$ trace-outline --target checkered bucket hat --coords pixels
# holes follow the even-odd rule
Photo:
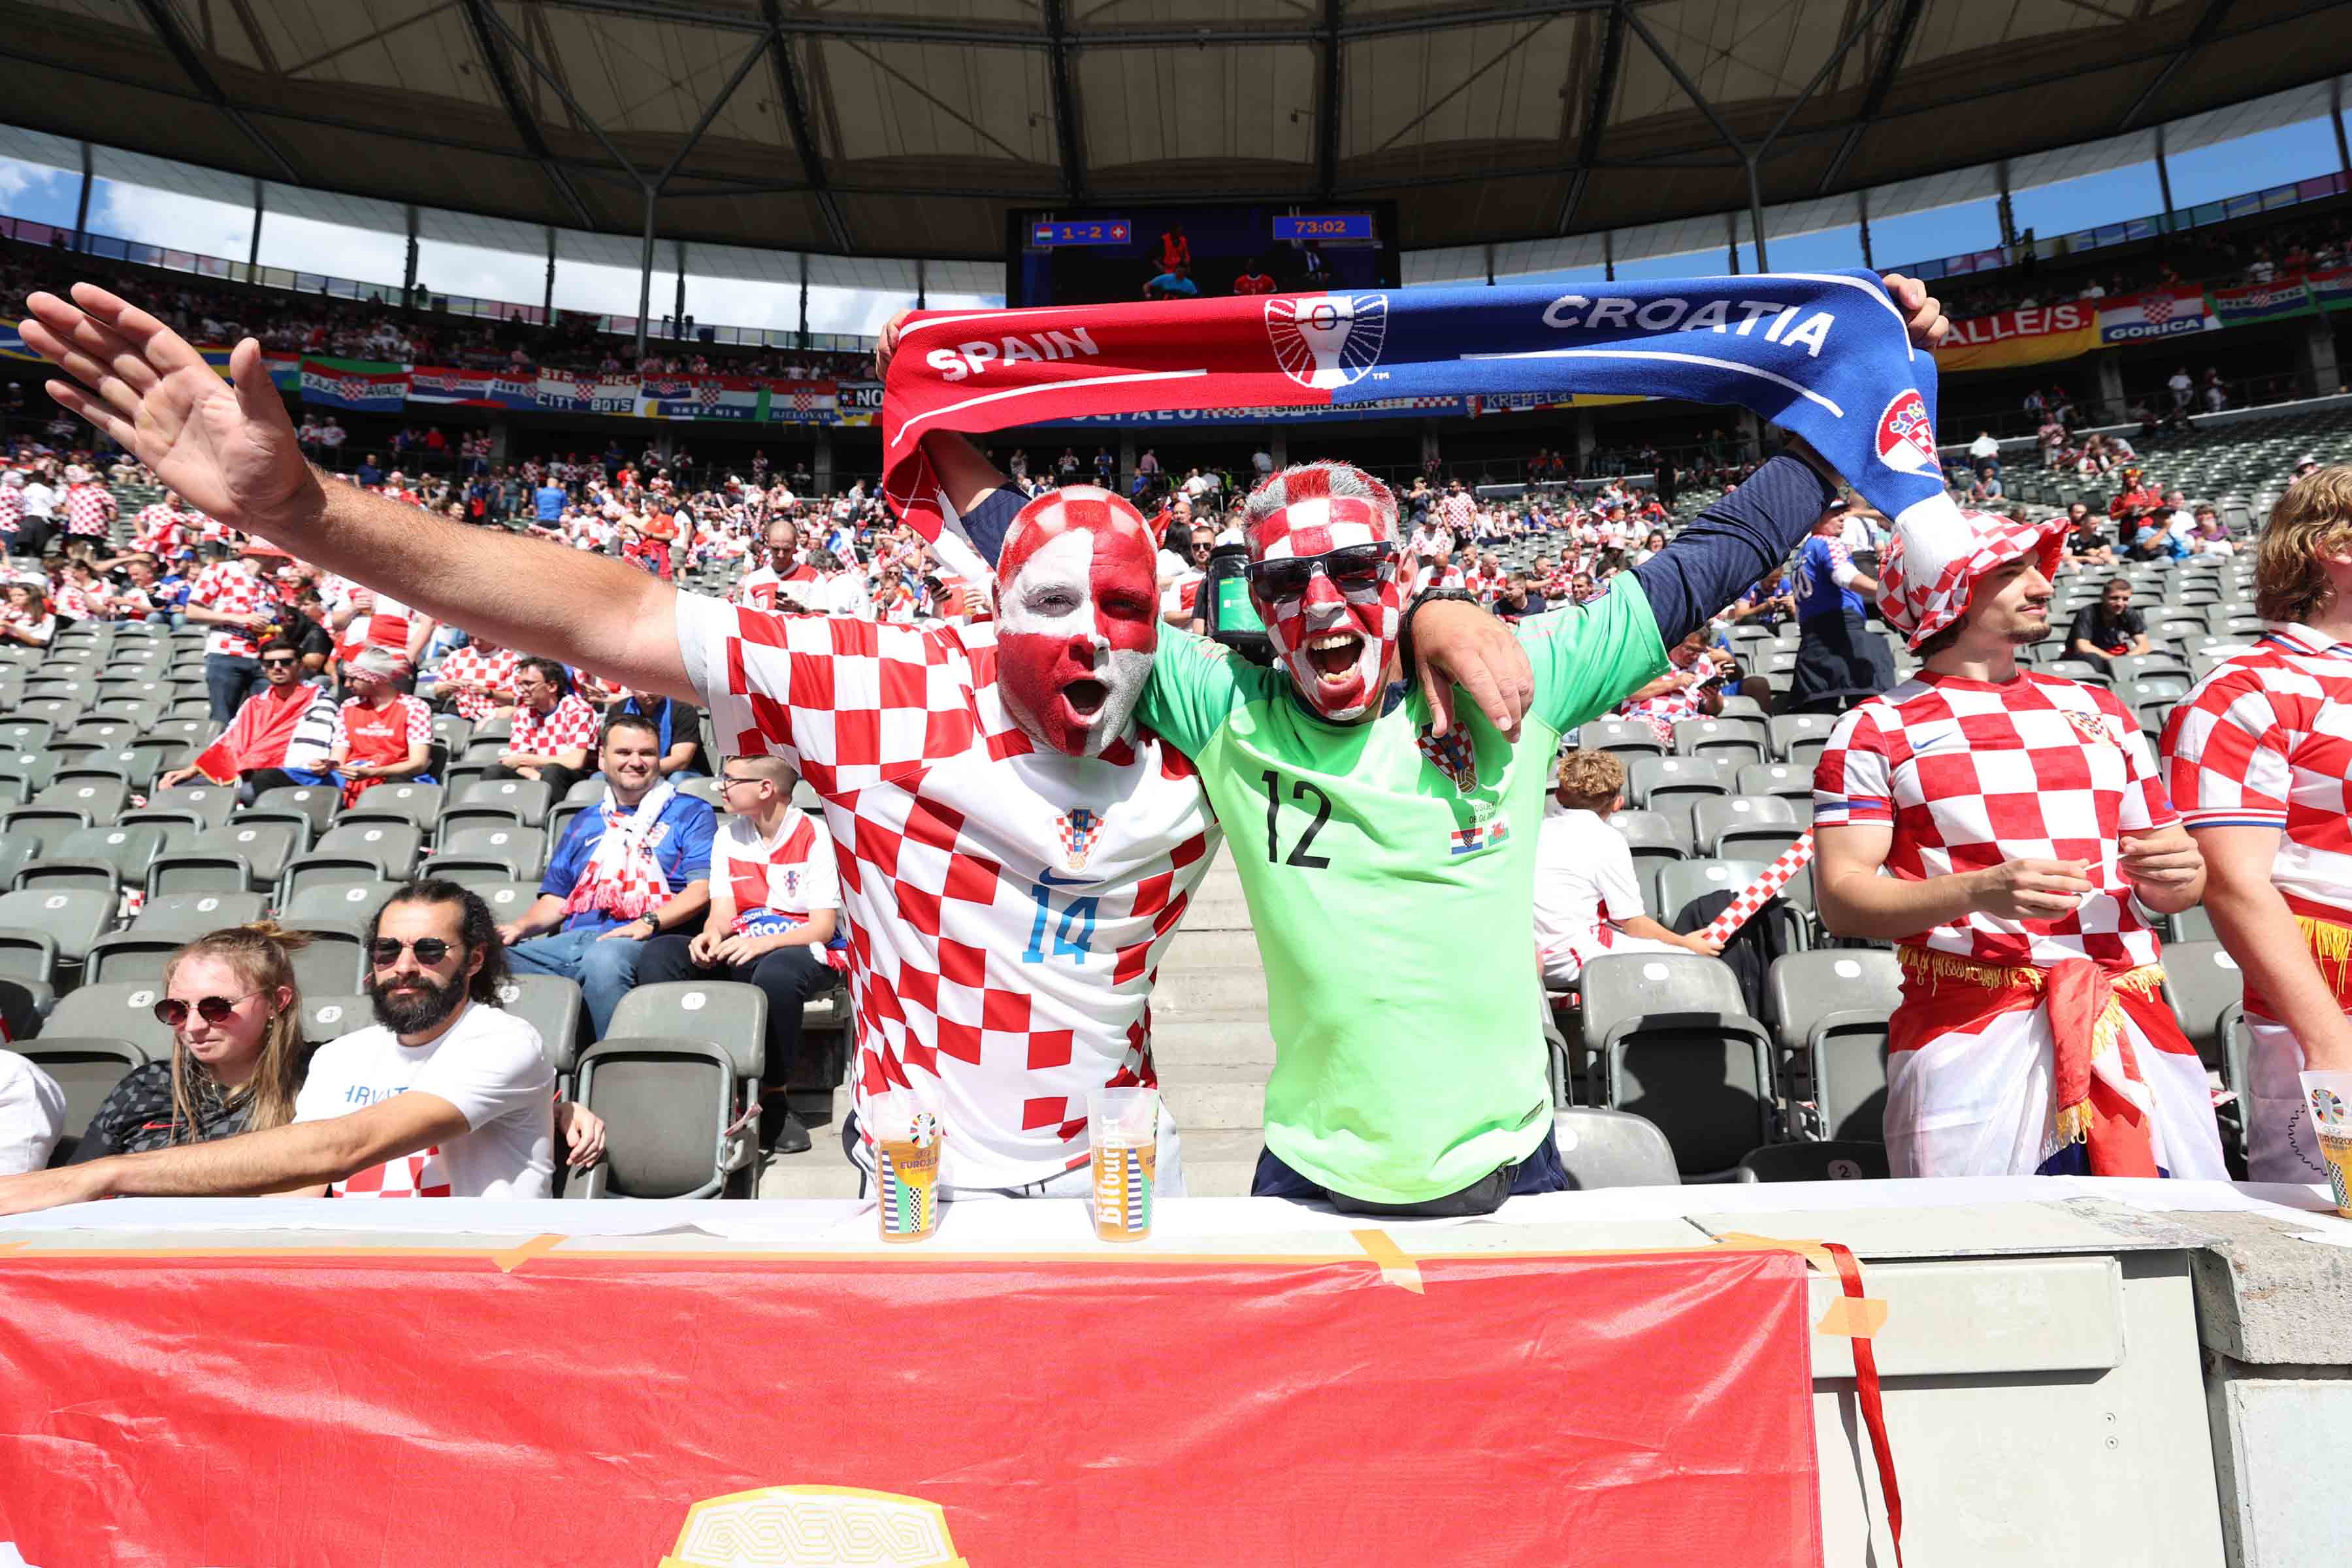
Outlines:
[[[1958,516],[1968,531],[1957,538],[1940,530],[1908,537],[1914,531],[1899,527],[1881,563],[1878,605],[1886,621],[1905,635],[1913,648],[1960,619],[1966,613],[1973,583],[1982,575],[2032,552],[2044,576],[2055,577],[2068,525],[2062,515],[2039,523],[2021,522],[1999,514],[1960,508]]]

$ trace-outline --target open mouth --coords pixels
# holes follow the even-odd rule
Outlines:
[[[1063,689],[1063,696],[1074,718],[1083,723],[1090,723],[1100,712],[1108,698],[1109,690],[1105,683],[1090,678],[1073,681]]]
[[[1351,632],[1335,632],[1310,638],[1306,646],[1308,660],[1319,678],[1327,681],[1338,681],[1350,675],[1356,668],[1362,642],[1360,636]]]

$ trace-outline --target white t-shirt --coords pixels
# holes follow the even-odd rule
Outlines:
[[[58,492],[44,483],[34,481],[23,487],[23,500],[25,513],[28,516],[47,520],[53,518]]]
[[[24,1056],[0,1048],[0,1176],[18,1174],[44,1169],[64,1128],[67,1108],[64,1093],[55,1080]]]
[[[1603,921],[1632,919],[1645,913],[1627,840],[1601,816],[1590,810],[1570,809],[1548,815],[1538,828],[1533,900],[1535,937],[1539,951],[1547,960],[1574,952],[1580,958],[1608,947],[1611,934],[1603,932]]]
[[[712,884],[727,886],[735,897],[738,916],[755,907],[805,919],[817,910],[840,910],[841,902],[833,841],[826,829],[796,806],[788,806],[773,837],[763,841],[749,818],[730,816],[724,820],[713,842],[710,872]]]
[[[551,1195],[553,1072],[542,1055],[540,1036],[530,1023],[497,1008],[468,1002],[448,1030],[423,1047],[404,1047],[391,1029],[375,1025],[333,1039],[317,1050],[296,1103],[296,1121],[323,1121],[356,1111],[412,1089],[446,1100],[465,1117],[469,1131],[444,1144],[398,1158],[331,1185],[343,1197],[446,1196],[541,1199]]]

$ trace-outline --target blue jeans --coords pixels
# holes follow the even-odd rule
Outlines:
[[[245,700],[262,682],[257,658],[211,653],[205,658],[205,678],[214,721],[226,723],[233,720]]]
[[[1251,1195],[1307,1201],[1329,1200],[1344,1212],[1443,1215],[1490,1212],[1506,1197],[1570,1190],[1570,1181],[1549,1128],[1545,1138],[1523,1161],[1503,1168],[1458,1193],[1419,1204],[1396,1205],[1374,1204],[1337,1194],[1290,1167],[1268,1149],[1264,1149],[1254,1173]]]
[[[583,928],[529,939],[507,950],[509,967],[517,973],[547,974],[571,979],[580,984],[594,1037],[603,1037],[622,996],[635,984],[637,969],[646,943],[632,939],[600,940],[600,930]]]

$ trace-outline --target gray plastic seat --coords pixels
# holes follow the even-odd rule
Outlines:
[[[1776,796],[1700,797],[1693,807],[1693,829],[1701,853],[1708,857],[1754,859],[1769,864],[1804,830],[1790,802]]]
[[[341,801],[341,792],[333,785],[283,785],[262,791],[256,797],[252,809],[264,812],[289,812],[298,814],[310,822],[310,837],[314,839],[326,831]]]
[[[624,995],[612,1018],[608,1035],[700,1040],[731,1052],[739,1075],[756,1082],[763,1069],[767,1001],[758,987],[742,983],[695,980],[635,986]]]
[[[54,940],[58,957],[67,963],[79,963],[102,934],[111,927],[117,901],[111,894],[87,889],[23,889],[0,895],[0,928],[37,931],[47,934]]]
[[[259,921],[268,912],[268,900],[258,892],[187,891],[148,897],[129,929],[136,932],[194,937],[210,931]]]
[[[540,1035],[542,1051],[551,1068],[568,1084],[577,1068],[581,1050],[588,1044],[586,1016],[581,989],[574,981],[555,975],[513,974],[499,985],[498,1005],[503,1010],[530,1023]]]
[[[58,1037],[21,1042],[12,1047],[54,1079],[65,1096],[67,1112],[62,1136],[78,1140],[122,1077],[150,1059],[148,1054],[131,1041],[118,1038]]]
[[[1604,954],[1583,966],[1585,1049],[1601,1058],[1607,1105],[1648,1118],[1665,1131],[1685,1180],[1728,1180],[1745,1152],[1773,1139],[1777,1098],[1769,1040],[1761,1025],[1747,1015],[1738,979],[1725,963],[1691,952]]]
[[[129,784],[121,775],[86,768],[78,768],[60,773],[56,780],[35,795],[31,804],[37,806],[80,813],[86,826],[110,825],[117,814],[128,805]]]
[[[566,1182],[566,1197],[706,1198],[722,1196],[731,1184],[743,1185],[756,1157],[758,1077],[741,1073],[736,1052],[704,1040],[614,1035],[590,1047],[579,1060],[579,1101],[606,1121],[606,1150],[601,1162]]]
[[[511,880],[493,883],[468,883],[490,909],[493,918],[502,925],[520,917],[539,897],[539,883],[535,880]]]
[[[1887,1020],[1901,1001],[1902,975],[1899,961],[1891,952],[1867,949],[1829,949],[1785,955],[1775,961],[1766,984],[1775,1037],[1790,1082],[1790,1099],[1811,1098],[1823,1135],[1832,1140],[1875,1142],[1882,1140],[1885,1100]]]
[[[405,880],[424,842],[424,830],[413,823],[375,820],[339,822],[316,842],[303,858],[334,857],[358,859],[378,866],[384,879]]]
[[[2223,1063],[2222,1015],[2242,1003],[2244,974],[2219,941],[2193,941],[2167,944],[2162,951],[2166,996],[2183,1032],[2207,1066],[2219,1068]]]
[[[174,1031],[153,1016],[153,1007],[166,994],[158,977],[117,982],[86,983],[58,1000],[43,1026],[46,1035],[61,1037],[83,1037],[123,1039],[139,1046],[152,1059],[168,1059],[174,1047]]]
[[[282,917],[295,925],[306,927],[313,920],[364,924],[402,884],[385,879],[353,879],[307,886],[288,899],[282,908]]]
[[[478,778],[463,786],[450,805],[455,808],[484,807],[512,812],[524,826],[538,826],[545,823],[553,802],[553,792],[549,784],[536,780]]]
[[[537,873],[547,860],[547,838],[541,830],[507,822],[466,825],[443,832],[437,847],[440,854],[498,860],[511,866],[510,878],[522,879]]]
[[[440,784],[406,782],[386,782],[362,793],[352,805],[342,808],[333,819],[338,826],[352,821],[401,821],[426,833],[437,818],[445,804],[445,792]]]
[[[104,935],[92,943],[84,960],[84,983],[117,984],[133,982],[160,983],[168,959],[187,941],[184,933],[159,931],[124,931]]]
[[[1579,728],[1578,743],[1584,750],[1613,752],[1622,755],[1663,755],[1666,749],[1659,741],[1653,727],[1643,721],[1606,718],[1590,721]]]
[[[163,824],[138,823],[88,828],[69,835],[48,855],[19,874],[17,887],[85,887],[105,891],[118,891],[122,886],[143,889],[152,860],[168,847],[173,835]]]
[[[314,995],[305,993],[302,1003],[304,1040],[314,1047],[375,1024],[372,1000],[365,994]]]
[[[1751,883],[1766,868],[1767,861],[1742,858],[1696,858],[1661,868],[1658,883],[1658,920],[1671,927],[1681,910],[1690,903],[1710,892],[1734,893]]]
[[[290,957],[298,984],[304,995],[341,995],[364,992],[368,974],[364,944],[365,917],[354,920],[322,918],[285,921],[290,927],[312,936],[312,942]]]
[[[1595,1107],[1565,1107],[1555,1111],[1555,1144],[1572,1190],[1679,1184],[1681,1180],[1666,1134],[1646,1119],[1622,1111]]]
[[[1729,795],[1736,780],[1738,764],[1714,758],[1661,757],[1636,756],[1628,760],[1627,804],[1657,810],[1657,801],[1678,795]]]
[[[152,792],[149,801],[150,806],[194,812],[209,827],[226,822],[236,805],[237,790],[236,786],[207,784],[188,784]]]
[[[1743,763],[1766,761],[1767,724],[1762,719],[1734,717],[1684,719],[1671,726],[1675,756],[1730,758]]]
[[[189,891],[265,891],[275,889],[290,859],[299,852],[308,827],[299,822],[233,820],[201,834],[161,856],[151,868],[148,891],[152,895]]]
[[[1761,1183],[1833,1180],[1885,1179],[1889,1174],[1887,1150],[1883,1143],[1852,1141],[1815,1142],[1801,1142],[1767,1145],[1750,1152],[1739,1163],[1739,1180]]]

